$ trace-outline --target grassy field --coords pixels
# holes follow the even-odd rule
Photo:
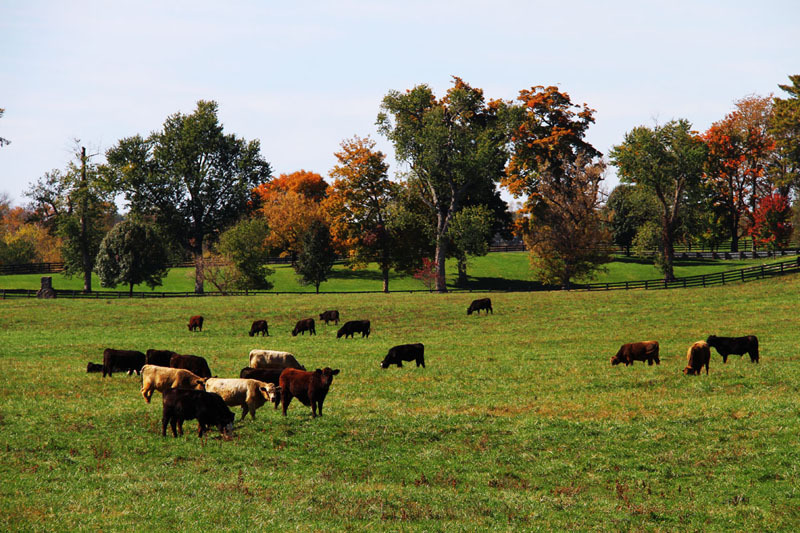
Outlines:
[[[0,531],[263,529],[344,530],[543,530],[796,531],[800,525],[800,408],[799,300],[800,276],[704,289],[594,293],[524,293],[492,295],[495,315],[466,317],[468,294],[277,295],[161,301],[0,300]],[[250,348],[291,350],[307,367],[339,367],[321,418],[311,419],[310,409],[294,401],[286,418],[266,405],[254,420],[237,421],[235,438],[225,441],[215,432],[201,442],[189,421],[185,438],[160,437],[160,395],[147,405],[139,394],[140,379],[117,374],[111,379],[85,373],[86,361],[99,361],[104,347],[132,349],[163,348],[206,356],[215,375],[233,378],[246,363]],[[714,352],[710,376],[688,377],[681,373],[689,343],[710,335],[758,334],[761,345],[761,365],[733,356],[725,366]],[[374,324],[370,339],[336,340],[334,326],[319,325],[317,337],[288,335],[295,320],[337,307],[343,319],[370,318]],[[661,341],[661,366],[610,367],[609,359],[623,342],[650,339]],[[428,367],[378,368],[389,346],[407,342],[424,342]],[[268,318],[272,337],[257,340],[246,335],[251,319]],[[187,332],[187,317],[198,312],[207,318],[203,333]]]
[[[477,290],[530,290],[540,285],[532,280],[528,256],[525,252],[495,253],[471,259],[468,272],[470,277],[469,289]],[[331,279],[321,285],[321,291],[382,291],[382,278],[375,264],[360,270],[351,270],[342,265],[336,265]],[[628,281],[663,278],[662,274],[650,261],[631,257],[617,256],[593,281],[605,282]],[[792,258],[788,256],[780,259],[717,260],[703,259],[675,260],[675,276],[681,277],[736,269],[783,260]],[[276,265],[274,274],[270,279],[274,285],[274,291],[295,292],[314,292],[313,286],[300,286],[295,271],[288,265]],[[194,290],[194,268],[178,268],[170,271],[158,291],[190,292]],[[39,289],[41,274],[27,275],[0,276],[0,288]],[[409,276],[392,272],[390,282],[390,291],[420,290],[426,288],[421,282]],[[67,278],[59,274],[53,274],[53,286],[62,290],[81,290],[83,286],[82,277]],[[455,262],[451,260],[448,264],[448,285],[454,289],[457,276]],[[98,278],[93,276],[93,290],[108,290],[101,287]],[[134,288],[138,291],[151,291],[145,284]],[[210,284],[206,284],[206,290],[216,290]],[[128,287],[119,287],[115,290],[125,291]]]

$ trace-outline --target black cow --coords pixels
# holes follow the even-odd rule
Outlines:
[[[279,378],[284,369],[285,368],[257,368],[245,367],[240,372],[240,378],[247,379],[253,379],[267,383],[272,383],[277,386],[279,385]]]
[[[162,436],[166,436],[166,428],[168,423],[171,425],[173,436],[177,437],[176,427],[183,436],[183,420],[198,419],[198,436],[200,437],[212,426],[216,426],[223,435],[232,433],[235,416],[218,394],[200,390],[180,389],[170,389],[163,394],[162,426]]]
[[[368,338],[371,330],[370,321],[368,320],[358,320],[354,321],[347,321],[337,332],[337,339],[343,336],[346,338],[349,337],[353,338],[355,333],[362,333],[362,338],[366,337]]]
[[[250,333],[249,331],[249,336],[253,337],[259,333],[262,333],[262,336],[269,336],[268,329],[268,324],[266,320],[257,320],[252,323]]]
[[[708,345],[716,349],[723,359],[723,363],[726,363],[729,355],[737,355],[742,356],[747,352],[752,363],[759,363],[759,350],[757,337],[752,335],[740,337],[721,337],[710,335],[706,341]]]
[[[175,354],[171,357],[169,366],[173,368],[180,368],[188,370],[198,376],[204,378],[208,378],[212,377],[211,372],[206,360],[202,357],[194,355],[187,355]]]
[[[471,302],[471,303],[467,310],[467,315],[470,315],[474,312],[478,312],[479,315],[480,310],[485,310],[487,315],[491,311],[493,315],[492,303],[490,298],[484,298],[482,299],[477,299]]]
[[[170,361],[172,356],[176,354],[176,352],[169,350],[164,350],[148,349],[146,353],[146,364],[147,364],[165,367],[170,367]]]
[[[326,326],[332,320],[337,326],[339,322],[339,314],[338,310],[329,310],[320,314],[319,317],[320,320],[325,322]]]
[[[127,350],[117,350],[108,348],[103,351],[103,377],[107,376],[112,377],[112,370],[126,371],[130,376],[134,371],[138,375],[145,363],[145,354],[139,351]]]
[[[416,361],[416,367],[420,366],[425,367],[424,356],[424,345],[421,343],[414,343],[395,346],[390,349],[381,364],[381,368],[386,369],[392,364],[396,364],[398,367],[402,367],[402,361]]]
[[[102,372],[103,368],[103,365],[101,364],[96,363],[88,362],[87,369],[87,373],[98,373]]]
[[[316,335],[315,326],[315,322],[313,318],[307,318],[301,320],[296,323],[296,325],[292,331],[292,336],[295,336],[299,333],[304,334],[305,331],[309,331],[310,335]]]

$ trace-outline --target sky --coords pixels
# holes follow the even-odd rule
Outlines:
[[[733,110],[734,102],[748,95],[779,94],[789,75],[800,74],[800,3],[796,0],[727,1],[587,0],[560,2],[532,0],[454,1],[427,0],[249,1],[74,1],[0,0],[0,107],[6,110],[0,121],[0,136],[12,142],[0,149],[0,194],[6,193],[17,206],[28,202],[23,191],[50,170],[64,167],[74,156],[76,138],[102,161],[102,154],[124,137],[160,130],[169,114],[194,112],[197,100],[216,100],[225,132],[260,141],[263,156],[277,175],[303,169],[328,176],[341,142],[356,135],[373,138],[390,161],[390,173],[407,170],[394,161],[392,145],[376,131],[375,121],[384,95],[426,83],[441,97],[457,76],[484,90],[486,98],[515,99],[520,90],[539,85],[556,85],[578,104],[586,103],[597,112],[586,139],[605,154],[633,128],[686,117],[701,132]],[[605,183],[608,191],[618,183],[612,168]]]

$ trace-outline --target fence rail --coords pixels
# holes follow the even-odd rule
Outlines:
[[[661,279],[601,283],[575,284],[568,287],[547,286],[525,289],[484,289],[480,290],[462,289],[451,289],[451,292],[530,292],[560,290],[587,291],[631,290],[638,289],[649,290],[702,287],[757,280],[792,273],[800,273],[800,256],[794,259],[766,265],[761,265],[735,270],[679,278],[669,281]],[[200,294],[189,292],[142,292],[114,291],[96,291],[89,293],[84,293],[78,290],[56,290],[58,298],[95,299],[143,298],[209,297],[220,296],[241,296],[291,294],[315,294],[310,292],[272,291],[233,291],[225,292],[211,291]],[[38,290],[16,289],[0,289],[0,299],[36,297]],[[374,291],[320,291],[320,294],[366,294],[383,293],[375,289]],[[390,291],[403,293],[430,292],[425,289]]]

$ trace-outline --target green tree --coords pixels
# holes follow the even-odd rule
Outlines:
[[[95,270],[103,287],[113,288],[121,284],[129,286],[129,294],[133,294],[133,287],[144,282],[152,289],[162,284],[162,279],[168,271],[169,249],[155,224],[129,219],[116,224],[102,240],[97,256]]]
[[[326,281],[332,270],[336,255],[332,243],[329,227],[321,221],[315,220],[311,225],[308,231],[302,237],[302,248],[299,254],[295,268],[300,277],[300,283],[305,284],[310,284],[315,286],[316,293],[319,293],[319,287],[322,282]]]
[[[488,243],[492,236],[492,228],[495,217],[487,206],[469,206],[462,209],[453,216],[447,233],[450,243],[451,254],[456,258],[458,275],[457,285],[464,287],[468,284],[467,269],[467,262],[468,256],[483,256],[487,254],[489,248]]]
[[[10,144],[10,141],[4,138],[0,137],[0,147],[1,147],[5,145]],[[1,119],[3,115],[5,111],[5,109],[4,108],[0,108],[0,117]]]
[[[235,277],[234,287],[240,289],[249,289],[266,290],[271,289],[274,285],[266,278],[274,274],[274,270],[266,266],[271,252],[265,242],[269,229],[267,222],[261,216],[256,216],[243,219],[220,235],[218,250],[235,268],[239,272]]]
[[[654,220],[657,206],[657,201],[649,191],[645,191],[640,187],[624,184],[620,184],[611,191],[605,206],[605,212],[612,238],[615,244],[625,249],[626,255],[630,255],[630,250],[637,233],[642,226],[648,221]]]
[[[434,260],[437,266],[436,290],[446,293],[445,265],[449,242],[447,231],[453,216],[463,207],[463,200],[468,190],[485,182],[494,183],[500,179],[507,159],[506,143],[507,139],[506,105],[498,101],[485,101],[482,90],[473,88],[455,76],[454,82],[444,98],[437,99],[429,86],[419,85],[405,92],[392,91],[384,97],[378,119],[379,131],[393,143],[397,160],[409,164],[413,177],[412,183],[419,188],[420,197],[434,214],[436,250]]]
[[[640,126],[627,133],[622,144],[613,147],[610,154],[612,163],[617,167],[623,182],[632,183],[651,190],[660,204],[661,232],[661,267],[667,281],[674,280],[673,261],[675,235],[681,220],[682,210],[691,199],[700,193],[701,179],[706,158],[706,144],[691,128],[691,124],[684,118],[651,128]]]
[[[269,178],[271,174],[270,166],[260,155],[259,141],[246,141],[231,134],[225,134],[217,116],[217,102],[200,100],[192,115],[176,113],[167,118],[161,131],[154,132],[146,139],[138,135],[122,140],[106,154],[110,170],[114,175],[119,190],[123,192],[133,213],[152,214],[169,235],[193,256],[196,265],[195,292],[202,293],[204,276],[203,252],[206,239],[212,239],[243,214],[247,209],[252,189]]]
[[[774,180],[778,185],[800,187],[800,75],[792,75],[788,77],[792,84],[778,86],[789,95],[785,98],[775,97],[773,101],[772,115],[768,131],[774,137],[776,144],[776,156],[770,169]]]

